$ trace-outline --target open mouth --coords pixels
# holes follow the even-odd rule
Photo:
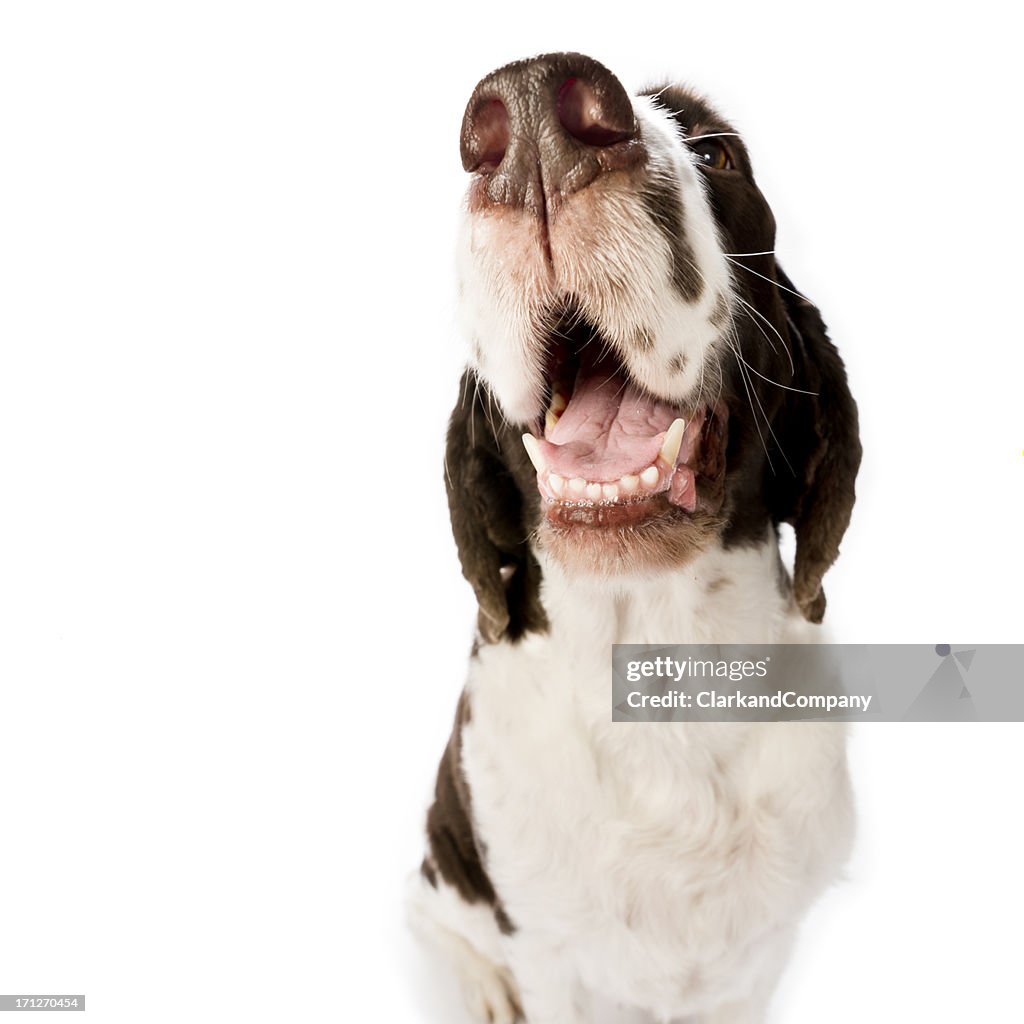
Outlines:
[[[624,526],[674,508],[690,514],[698,508],[700,477],[717,466],[720,444],[710,444],[709,434],[720,443],[724,430],[724,412],[703,407],[687,409],[657,398],[636,384],[594,328],[567,314],[552,333],[547,355],[548,403],[543,423],[522,438],[537,473],[538,490],[547,502],[549,519],[564,526]]]

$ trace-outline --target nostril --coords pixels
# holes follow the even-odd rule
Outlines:
[[[475,165],[467,169],[488,173],[496,170],[501,163],[508,147],[510,134],[508,112],[503,102],[495,98],[486,102],[479,107],[473,120],[472,131],[476,158]]]
[[[564,129],[577,140],[594,147],[606,147],[630,138],[634,135],[634,125],[631,117],[628,125],[622,123],[621,112],[613,111],[604,103],[598,90],[590,83],[580,77],[571,77],[562,84],[557,97],[557,114]]]

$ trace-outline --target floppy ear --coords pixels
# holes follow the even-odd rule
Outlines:
[[[795,530],[794,597],[804,617],[814,623],[822,622],[826,604],[821,580],[838,556],[840,542],[849,523],[855,499],[855,481],[861,458],[857,407],[848,387],[844,365],[828,335],[818,308],[799,294],[785,273],[776,265],[795,369],[795,386],[813,394],[789,393],[775,422],[775,431],[793,472],[778,473],[769,484],[775,521],[791,523]]]
[[[468,369],[460,382],[460,399],[452,414],[447,435],[445,478],[452,528],[465,578],[471,583],[479,606],[478,627],[483,640],[493,644],[504,638],[517,640],[530,630],[543,631],[548,625],[540,597],[541,569],[527,541],[540,504],[534,474],[518,433],[503,422],[493,403],[488,410],[489,392]]]

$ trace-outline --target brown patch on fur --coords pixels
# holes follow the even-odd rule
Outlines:
[[[683,352],[679,352],[669,361],[669,372],[676,374],[681,374],[685,371],[688,361],[688,356]]]
[[[496,893],[484,866],[481,846],[476,837],[472,818],[471,795],[461,764],[462,728],[472,719],[468,695],[464,691],[459,701],[452,733],[440,762],[435,787],[435,799],[427,814],[427,835],[430,853],[430,866],[469,903],[485,902],[492,907],[499,929],[505,934],[511,934],[515,930]],[[436,875],[432,878],[426,872],[427,860],[421,869],[428,881],[436,887]]]
[[[498,927],[502,934],[507,935],[512,935],[516,931],[515,926],[509,917],[503,906],[499,903],[495,904],[493,910]]]
[[[733,585],[734,581],[726,577],[717,577],[706,584],[705,589],[707,594],[714,594],[719,592],[728,587]]]
[[[708,322],[713,326],[720,328],[725,326],[729,321],[731,311],[729,301],[725,294],[719,293],[716,298],[714,306],[708,317]]]
[[[649,352],[654,346],[654,339],[648,330],[644,329],[639,329],[634,336],[634,345],[642,351]]]
[[[672,255],[672,279],[675,289],[686,301],[693,302],[700,298],[704,288],[703,279],[698,270],[696,258],[684,228],[682,200],[676,184],[648,183],[641,191],[641,198],[651,219],[667,243]]]
[[[424,857],[420,869],[421,874],[434,890],[437,888],[437,875],[436,870],[428,858]]]
[[[727,447],[730,439],[728,425],[730,415],[725,405],[719,404],[711,415],[705,420],[699,451],[699,459],[694,468],[697,472],[696,483],[698,499],[701,506],[717,512],[722,509],[725,497],[727,470]]]
[[[447,438],[445,474],[452,528],[464,576],[472,584],[478,603],[478,628],[483,639],[490,644],[505,638],[517,640],[528,631],[545,631],[548,622],[539,597],[541,570],[529,546],[529,533],[538,515],[539,503],[534,471],[517,433],[500,418],[488,413],[489,394],[483,385],[479,385],[470,370],[461,380],[461,400],[452,413]]]

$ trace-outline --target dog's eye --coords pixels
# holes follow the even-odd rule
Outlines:
[[[691,144],[691,148],[696,155],[699,164],[716,170],[729,169],[734,166],[730,153],[726,145],[717,139],[697,140]]]

